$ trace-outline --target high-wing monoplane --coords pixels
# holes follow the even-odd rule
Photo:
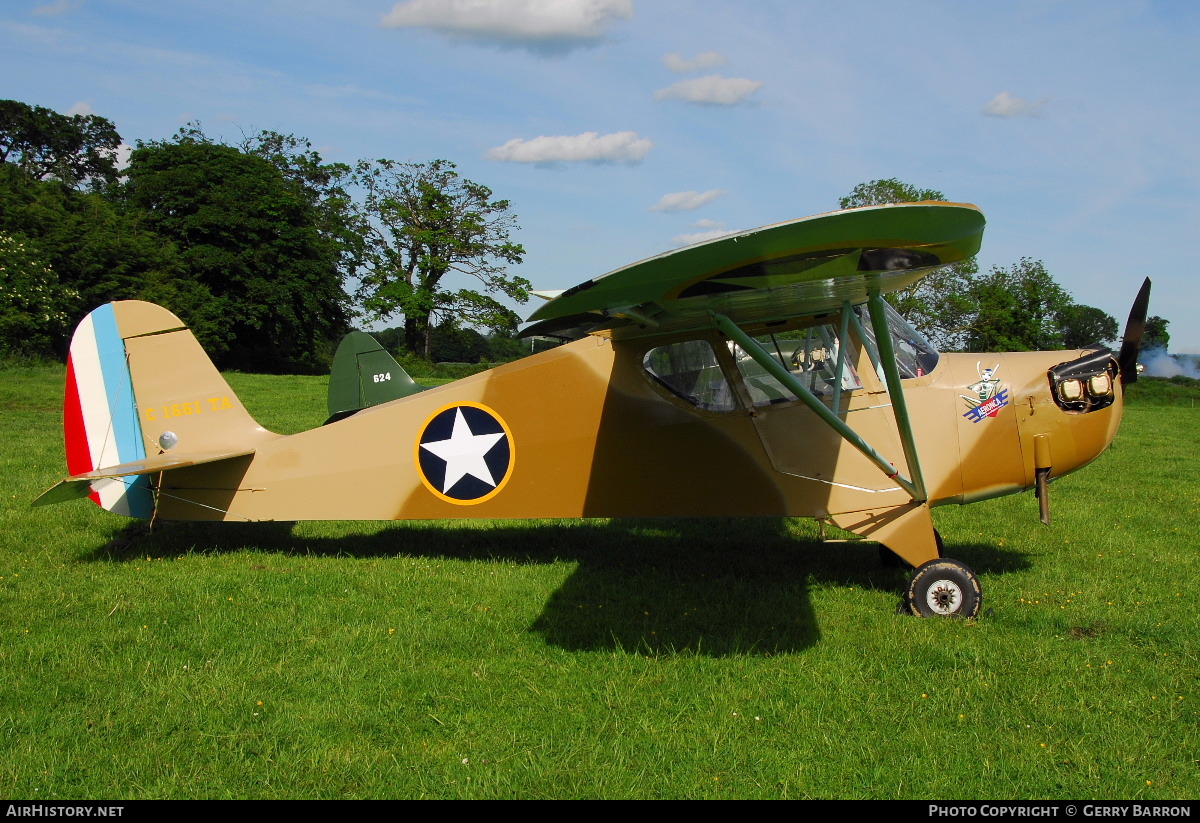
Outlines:
[[[979,354],[940,354],[889,306],[884,296],[978,252],[985,220],[973,205],[927,202],[858,208],[777,224],[664,253],[545,297],[524,333],[563,340],[565,344],[442,386],[421,389],[365,334],[346,339],[335,360],[327,424],[289,437],[266,431],[249,414],[183,323],[165,308],[135,300],[111,303],[88,314],[75,332],[68,362],[64,422],[69,477],[35,501],[47,503],[87,496],[109,511],[140,518],[232,520],[781,516],[813,518],[878,542],[913,568],[906,600],[916,614],[974,616],[982,604],[978,577],[964,564],[944,556],[930,513],[932,506],[967,503],[1034,488],[1048,518],[1047,482],[1090,462],[1112,442],[1122,414],[1122,385],[1136,379],[1135,360],[1147,309],[1148,280],[1135,304],[1121,349]]]

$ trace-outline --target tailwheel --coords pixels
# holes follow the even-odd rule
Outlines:
[[[921,616],[974,617],[979,613],[982,602],[981,588],[977,577],[964,563],[949,559],[936,559],[922,565],[911,575],[906,596],[907,604],[913,614]]]

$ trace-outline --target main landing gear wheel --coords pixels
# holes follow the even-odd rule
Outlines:
[[[968,567],[958,561],[947,559],[938,559],[923,564],[911,575],[905,599],[912,613],[921,616],[976,617],[980,611],[982,602],[981,588],[977,577]]]

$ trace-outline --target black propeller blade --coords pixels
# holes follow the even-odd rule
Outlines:
[[[1122,385],[1129,385],[1137,381],[1137,360],[1140,350],[1141,342],[1145,329],[1151,283],[1147,276],[1131,309],[1125,329],[1117,361],[1119,365]]]

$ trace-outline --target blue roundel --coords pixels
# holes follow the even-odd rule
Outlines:
[[[501,419],[491,410],[476,404],[458,404],[438,411],[427,422],[418,439],[416,459],[424,484],[437,495],[450,502],[459,503],[481,502],[494,494],[503,486],[511,471],[513,452],[509,432]]]

